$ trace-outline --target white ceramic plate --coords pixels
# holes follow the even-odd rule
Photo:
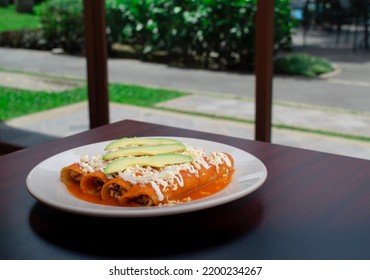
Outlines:
[[[170,137],[168,138],[177,139],[185,143],[190,146],[201,147],[208,153],[214,151],[222,151],[231,154],[234,159],[236,171],[235,171],[232,182],[223,190],[206,198],[171,206],[153,207],[119,207],[99,205],[80,200],[71,195],[59,179],[60,170],[65,166],[69,165],[79,160],[81,155],[88,155],[92,156],[103,152],[104,148],[110,141],[96,143],[75,148],[55,155],[43,161],[33,168],[27,177],[26,182],[27,188],[31,195],[41,202],[51,207],[68,212],[92,216],[109,217],[145,217],[169,215],[189,212],[208,208],[224,204],[231,201],[238,199],[247,195],[254,191],[261,186],[266,179],[267,175],[267,170],[264,164],[256,157],[240,149],[220,143],[205,140],[190,138]]]

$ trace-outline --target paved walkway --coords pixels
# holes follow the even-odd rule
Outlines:
[[[7,122],[0,127],[3,136],[7,135],[13,143],[35,145],[53,139],[78,133],[89,129],[87,103],[85,102],[73,105],[34,114],[31,117],[27,116],[11,120]],[[229,135],[236,137],[250,139],[254,139],[254,126],[250,124],[202,117],[185,114],[173,113],[167,111],[142,108],[138,109],[137,107],[112,103],[110,105],[110,116],[111,122],[126,119],[130,119],[155,123],[177,127],[186,128],[220,134]],[[370,159],[370,143],[334,137],[324,136],[319,134],[307,133],[291,130],[274,128],[272,131],[272,142],[278,144],[320,151],[361,158]]]
[[[308,79],[296,77],[274,77],[274,94],[273,123],[278,127],[297,127],[309,130],[319,130],[352,135],[370,137],[370,51],[360,51],[354,53],[347,49],[336,48],[335,52],[325,53],[328,48],[314,47],[307,48],[296,43],[298,51],[310,52],[316,55],[327,57],[338,66],[338,71],[335,75],[320,79]],[[193,94],[186,97],[159,104],[158,107],[176,109],[183,111],[206,113],[251,121],[254,117],[254,75],[173,68],[163,65],[123,59],[111,59],[109,63],[109,78],[111,82],[116,82],[175,89],[186,91]],[[88,129],[87,103],[82,103],[11,120],[1,124],[0,137],[4,140],[9,139],[15,142],[32,145],[57,137],[67,136]],[[254,126],[245,122],[226,121],[214,118],[201,117],[178,113],[172,113],[161,110],[140,108],[115,104],[111,104],[111,122],[123,119],[133,119],[192,129],[214,132],[243,138],[254,139]],[[0,72],[4,76],[12,74],[9,70],[24,71],[62,77],[85,79],[85,60],[80,57],[53,54],[46,52],[0,48]],[[319,133],[300,132],[296,130],[273,128],[272,142],[280,144],[370,159],[370,142],[351,140],[341,137],[326,136]],[[20,85],[25,79],[16,79]],[[74,81],[68,80],[68,87]]]

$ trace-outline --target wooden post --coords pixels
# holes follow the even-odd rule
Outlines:
[[[272,111],[272,90],[273,68],[273,41],[274,19],[274,0],[257,0],[256,27],[256,67],[255,71],[256,79],[256,108],[255,139],[260,141],[271,142]]]
[[[365,50],[368,50],[369,48],[369,37],[368,33],[369,29],[369,10],[370,2],[365,0],[363,1],[364,3],[364,46]]]
[[[104,0],[84,0],[84,16],[85,38],[85,45],[87,64],[88,95],[89,103],[89,110],[90,128],[101,126],[109,123],[109,107],[108,86],[107,63],[106,27],[105,18]]]

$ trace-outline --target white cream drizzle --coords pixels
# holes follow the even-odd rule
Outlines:
[[[159,201],[163,201],[164,197],[161,191],[159,186],[155,181],[151,181],[150,183],[152,187],[156,193]]]

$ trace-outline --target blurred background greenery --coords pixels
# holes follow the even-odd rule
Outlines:
[[[169,64],[178,66],[218,70],[254,71],[255,45],[255,26],[256,0],[105,0],[108,50],[110,57],[132,58]],[[15,0],[0,0],[0,47],[26,48],[44,50],[59,49],[66,53],[73,54],[84,54],[83,0]],[[275,0],[275,9],[274,51],[275,57],[290,50],[292,46],[292,32],[301,23],[293,14],[291,0]],[[281,62],[285,57],[279,56],[279,73],[305,75],[310,72],[291,71],[297,68],[289,67],[291,59]],[[305,55],[298,62],[305,64],[307,60]],[[331,72],[331,67],[323,69]],[[316,60],[311,60],[309,66]]]

